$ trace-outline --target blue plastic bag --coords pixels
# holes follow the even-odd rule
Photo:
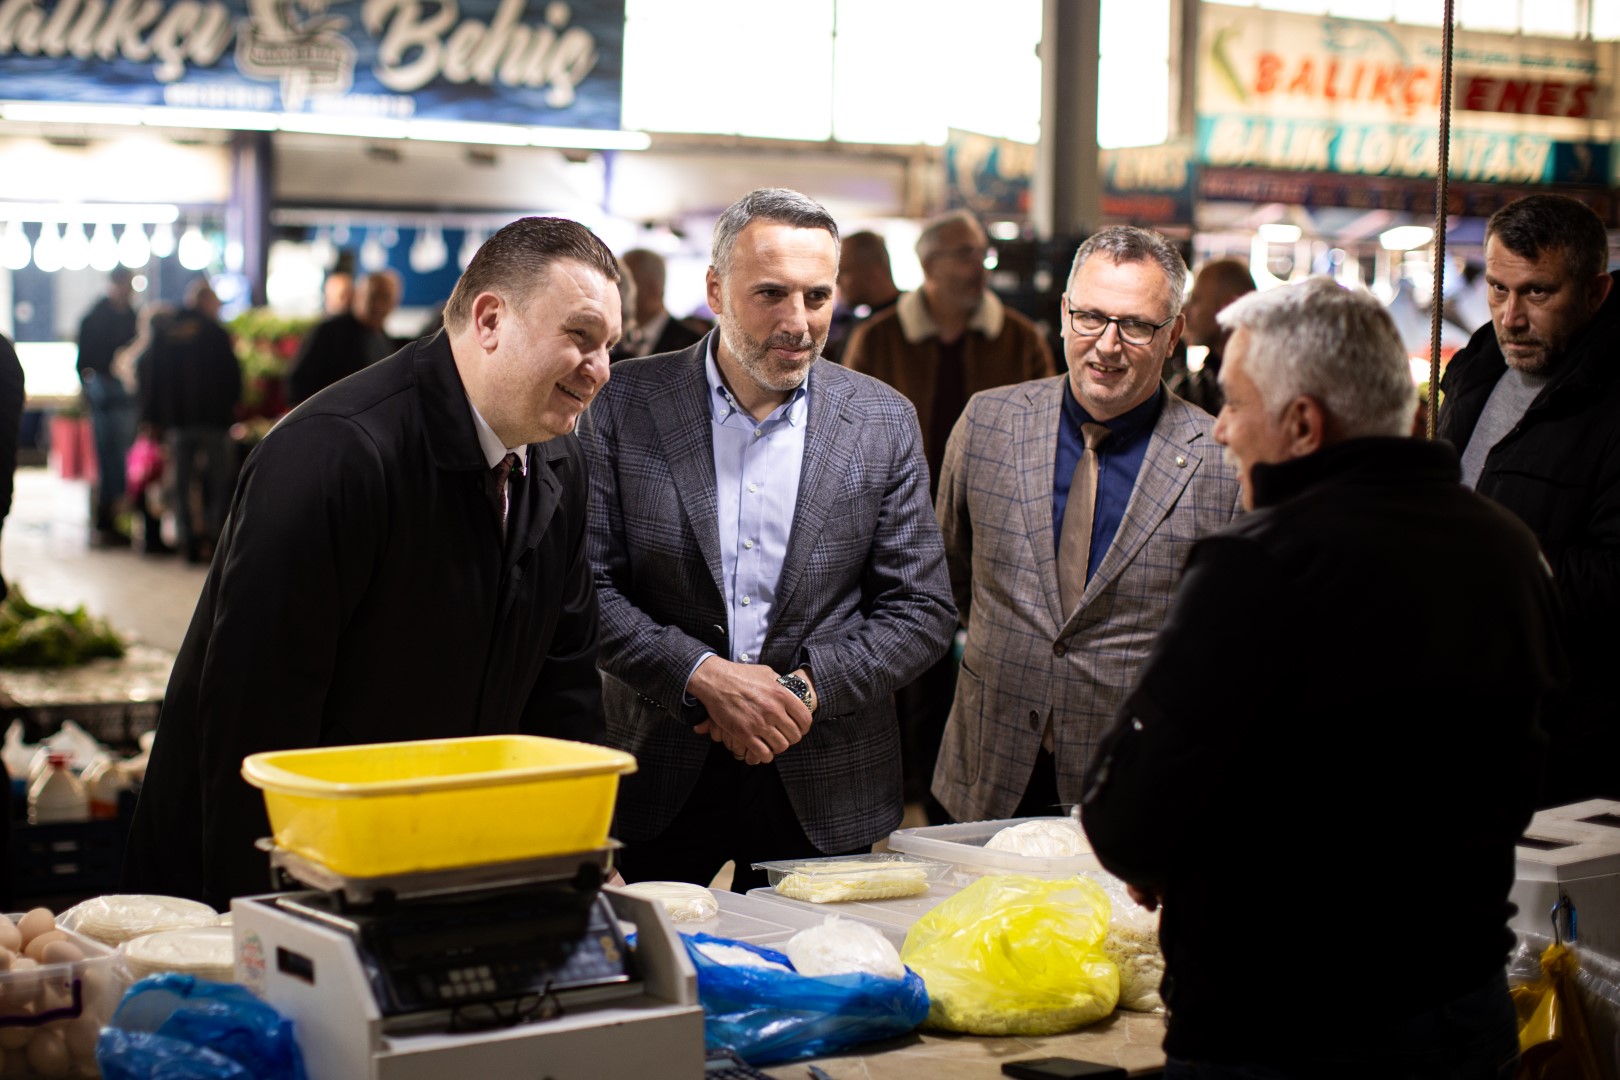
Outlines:
[[[189,975],[167,974],[141,980],[130,988],[97,1044],[97,1061],[105,1077],[125,1080],[227,1080],[250,1076],[256,1080],[307,1080],[291,1024],[272,1007],[239,986],[201,980]]]
[[[850,1045],[902,1035],[914,1030],[928,1015],[929,1001],[922,979],[909,969],[903,981],[862,974],[814,978],[798,975],[786,955],[769,949],[700,933],[681,936],[697,973],[700,1000],[705,1014],[705,1039],[709,1049],[729,1048],[751,1064],[758,1065],[837,1052]],[[697,943],[714,943],[742,948],[790,969],[786,972],[719,964],[696,948]]]

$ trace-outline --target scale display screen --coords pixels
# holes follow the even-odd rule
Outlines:
[[[558,886],[441,900],[423,899],[402,902],[388,914],[345,914],[344,921],[353,924],[362,957],[371,974],[378,1003],[385,1016],[528,1000],[539,1013],[546,1000],[567,992],[636,982],[632,957],[608,900],[598,892]],[[502,1013],[502,1018],[525,1019],[527,1014]]]

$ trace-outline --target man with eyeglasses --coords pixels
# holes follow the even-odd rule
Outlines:
[[[959,820],[1051,815],[1078,801],[1087,764],[1165,619],[1184,560],[1196,539],[1231,522],[1240,503],[1237,478],[1212,441],[1213,419],[1162,386],[1163,363],[1184,329],[1181,303],[1188,271],[1180,255],[1161,235],[1135,227],[1114,227],[1093,235],[1077,252],[1061,304],[1068,374],[983,392],[973,397],[948,439],[936,502],[955,597],[968,639],[933,787],[937,799]]]

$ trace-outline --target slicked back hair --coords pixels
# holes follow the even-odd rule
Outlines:
[[[483,243],[457,282],[444,309],[444,324],[451,333],[463,329],[471,319],[473,302],[480,293],[489,292],[502,296],[513,307],[522,311],[537,288],[544,284],[553,263],[571,259],[600,272],[608,281],[617,284],[620,280],[619,264],[610,249],[584,225],[570,219],[553,217],[526,217],[504,226]]]
[[[722,280],[729,275],[732,254],[737,238],[750,223],[760,220],[806,229],[823,229],[831,235],[836,251],[840,238],[836,222],[820,204],[799,192],[788,189],[762,188],[750,192],[727,209],[715,225],[712,252],[712,266]]]
[[[1407,351],[1390,314],[1370,292],[1347,289],[1323,274],[1296,283],[1246,295],[1217,313],[1217,323],[1227,331],[1246,330],[1250,340],[1243,366],[1273,416],[1299,395],[1317,399],[1345,437],[1409,436],[1418,400]]]
[[[1100,255],[1115,263],[1149,262],[1159,267],[1164,274],[1169,287],[1170,318],[1181,313],[1188,274],[1185,262],[1176,247],[1158,232],[1133,226],[1112,226],[1095,233],[1082,243],[1075,256],[1065,289],[1072,288],[1074,279],[1089,258]]]
[[[1583,283],[1607,270],[1609,263],[1608,233],[1599,216],[1585,204],[1563,195],[1535,194],[1518,199],[1499,209],[1488,221],[1485,235],[1488,242],[1493,236],[1510,251],[1526,259],[1537,260],[1547,251],[1560,252],[1573,279]]]

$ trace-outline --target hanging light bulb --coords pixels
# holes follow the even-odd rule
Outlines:
[[[32,255],[32,250],[22,223],[13,219],[7,225],[3,235],[0,239],[0,265],[11,271],[23,270],[29,263]]]
[[[87,268],[90,263],[90,242],[81,222],[74,221],[65,225],[62,238],[61,259],[62,268],[71,271],[78,271]]]
[[[189,226],[180,238],[178,246],[179,261],[184,269],[198,271],[208,268],[214,257],[213,247],[197,225]]]
[[[96,225],[90,240],[90,266],[100,272],[104,273],[110,271],[119,264],[119,251],[117,242],[110,224],[102,221]]]
[[[470,227],[465,231],[463,241],[459,249],[457,258],[459,266],[464,270],[466,269],[483,243],[485,238],[481,230]]]
[[[420,274],[427,274],[442,268],[448,260],[448,253],[440,227],[435,223],[425,225],[419,230],[409,252],[409,264],[412,270]]]
[[[362,243],[359,254],[359,261],[362,268],[369,272],[380,271],[388,265],[388,247],[380,229],[368,228],[365,241]]]
[[[119,261],[126,267],[133,270],[144,267],[150,259],[151,247],[144,230],[140,224],[132,222],[126,225],[118,246]]]
[[[39,270],[49,273],[53,273],[63,268],[62,239],[58,233],[56,224],[52,222],[43,222],[39,236],[34,246],[33,256],[35,265]]]
[[[176,246],[176,240],[171,223],[163,222],[155,226],[150,243],[150,252],[152,256],[160,259],[168,257],[174,253]]]

